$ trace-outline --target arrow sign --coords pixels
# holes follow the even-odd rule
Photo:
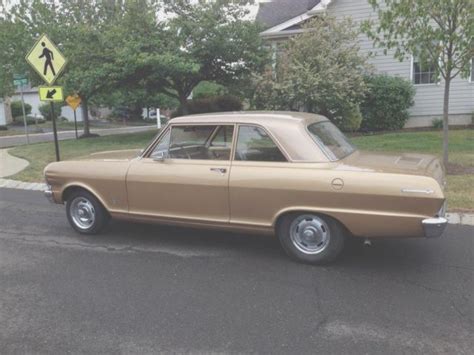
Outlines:
[[[60,86],[55,86],[51,87],[41,86],[43,87],[39,87],[39,92],[40,100],[43,101],[55,101],[60,102],[64,100],[63,95],[63,88]]]
[[[48,90],[46,97],[46,98],[51,99],[53,99],[54,94],[57,92],[56,89],[51,89],[53,90]]]

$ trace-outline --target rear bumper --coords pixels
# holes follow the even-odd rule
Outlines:
[[[55,203],[55,202],[52,190],[50,185],[47,185],[46,189],[43,191],[45,196],[51,203]]]
[[[448,219],[441,217],[436,217],[432,218],[424,219],[422,222],[424,234],[426,238],[433,238],[440,237],[443,233],[448,223]]]

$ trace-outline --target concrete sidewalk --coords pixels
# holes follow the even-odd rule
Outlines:
[[[7,149],[0,149],[0,178],[8,177],[17,173],[23,170],[29,165],[29,161],[19,158],[15,157],[9,154]]]
[[[148,126],[125,127],[116,128],[98,129],[94,129],[90,132],[102,136],[129,133],[143,132],[144,131],[153,130],[157,131],[157,127],[153,125],[146,125]],[[0,137],[0,148],[4,148],[17,146],[26,144],[26,139],[25,135],[16,135],[14,136],[6,136]],[[54,140],[54,136],[52,132],[44,133],[29,134],[29,139],[30,143],[35,143],[52,141]],[[58,139],[60,140],[75,139],[75,133],[74,129],[69,131],[58,131]]]

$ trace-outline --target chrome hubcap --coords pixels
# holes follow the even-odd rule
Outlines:
[[[296,248],[300,251],[306,254],[317,254],[323,251],[328,245],[330,238],[330,231],[325,221],[314,215],[302,215],[295,219],[290,226],[290,238]]]
[[[78,228],[86,230],[90,228],[94,224],[95,220],[95,211],[94,207],[91,202],[87,199],[83,197],[77,197],[71,202],[71,206],[70,211],[72,219],[74,223]]]

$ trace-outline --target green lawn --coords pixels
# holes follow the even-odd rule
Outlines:
[[[98,122],[91,119],[90,124],[91,130],[98,129],[116,128],[125,127],[138,126],[153,125],[157,124],[154,122],[147,122],[143,120],[131,121],[127,122],[125,126],[121,120],[116,121]],[[51,120],[46,122],[37,124],[31,124],[27,127],[30,134],[40,133],[50,131],[52,128],[52,124]],[[0,130],[0,136],[24,135],[24,127],[21,125],[15,124],[15,126],[9,125],[7,130]],[[57,122],[57,129],[61,131],[68,130],[74,130],[75,127],[74,122],[65,121]],[[77,123],[78,130],[80,135],[82,133],[83,125],[82,121]],[[38,127],[39,131],[36,130]]]
[[[440,156],[442,147],[441,132],[409,132],[353,137],[352,141],[357,145],[359,149],[386,152],[414,152],[434,154]],[[153,132],[137,133],[76,140],[60,141],[61,156],[63,160],[84,156],[94,152],[118,149],[144,148],[153,136]],[[47,164],[55,159],[54,145],[50,143],[40,143],[27,146],[22,146],[11,149],[10,154],[29,160],[31,164],[23,171],[11,178],[25,181],[42,181],[42,170]],[[459,175],[448,175],[448,183],[447,192],[449,210],[457,210],[474,211],[474,174],[467,172]],[[452,163],[457,164],[457,168],[474,168],[474,130],[451,130],[450,135],[450,159]]]
[[[147,144],[154,136],[157,132],[151,131],[129,134],[112,135],[101,137],[72,140],[59,141],[61,160],[67,160],[88,155],[95,152],[113,150],[125,149],[144,148]],[[15,175],[11,178],[23,181],[42,181],[43,178],[42,173],[45,166],[49,163],[55,161],[55,152],[53,142],[47,143],[40,143],[15,147],[8,151],[10,154],[27,160],[31,163],[26,169]]]

